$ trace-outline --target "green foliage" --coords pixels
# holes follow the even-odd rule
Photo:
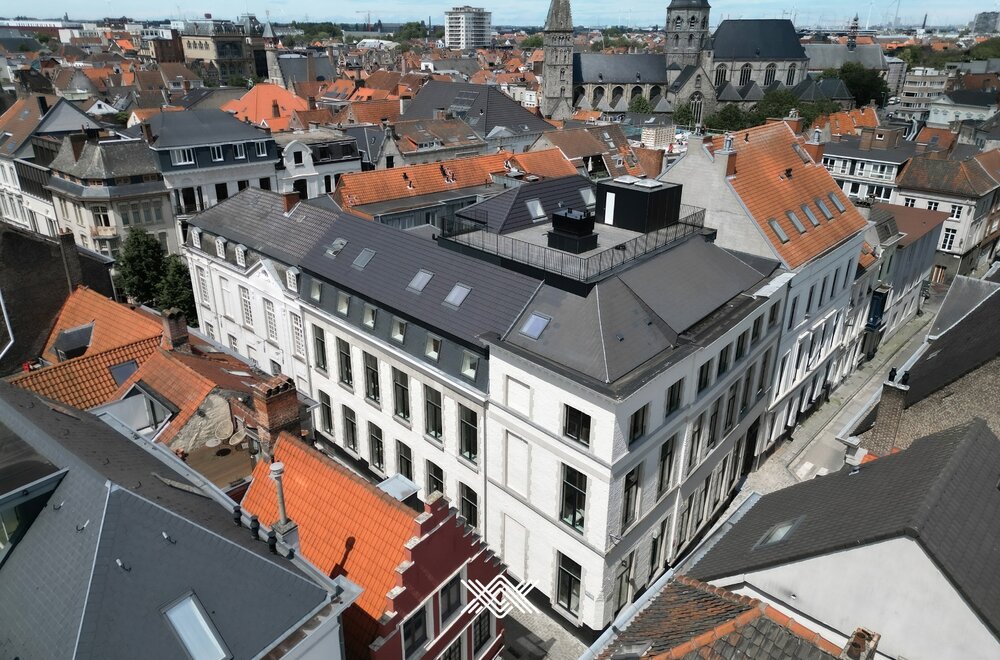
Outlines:
[[[889,95],[889,89],[885,80],[876,69],[869,69],[858,63],[848,62],[841,67],[839,76],[853,96],[858,107],[865,106],[873,100],[880,104],[884,104]]]
[[[35,39],[40,43],[45,44],[49,42],[52,38],[52,35],[39,33],[35,35]]]
[[[113,120],[116,124],[123,126],[127,124],[128,120],[132,113],[122,111],[124,112],[119,112],[114,115]]]
[[[322,40],[332,38],[339,38],[343,36],[343,31],[340,26],[331,22],[293,22],[292,26],[303,31],[302,39],[308,42],[318,40]]]
[[[445,35],[444,27],[440,26],[434,28],[431,37],[434,39],[443,39]]]
[[[765,123],[767,118],[780,118],[787,117],[792,108],[796,108],[800,105],[794,94],[789,89],[778,89],[766,93],[756,106],[754,112],[758,119],[758,123]]]
[[[689,126],[693,124],[694,118],[693,111],[690,103],[684,102],[679,104],[678,104],[673,113],[673,120],[676,125],[683,126]]]
[[[629,112],[641,114],[649,114],[653,112],[653,109],[650,103],[645,97],[638,95],[631,100],[628,108]]]
[[[539,48],[543,46],[543,39],[541,34],[534,34],[529,36],[522,41],[520,45],[522,49],[532,49]]]
[[[247,84],[247,79],[242,76],[234,75],[229,77],[227,81],[227,85],[233,87],[245,87]]]
[[[399,30],[394,36],[398,41],[408,41],[424,39],[427,35],[427,30],[423,21],[418,22],[408,22],[402,25]]]
[[[164,262],[164,272],[157,288],[157,302],[160,309],[178,308],[184,312],[189,324],[196,325],[197,311],[195,305],[195,300],[188,268],[183,259],[177,255],[169,255]]]
[[[150,234],[141,228],[131,227],[123,244],[116,264],[121,284],[126,295],[136,302],[143,304],[154,304],[157,296],[159,285],[164,273],[165,266],[163,250],[159,242]]]
[[[719,110],[705,118],[704,121],[706,128],[719,131],[735,131],[751,127],[758,123],[754,114],[743,110],[737,105],[730,104],[724,106]]]
[[[917,66],[926,66],[936,68],[943,68],[947,62],[965,58],[959,57],[955,51],[934,51],[932,48],[918,45],[912,45],[896,49],[889,54],[899,58],[906,62],[909,68]]]
[[[969,54],[973,60],[980,60],[1000,57],[1000,38],[992,38],[973,47],[969,52]]]

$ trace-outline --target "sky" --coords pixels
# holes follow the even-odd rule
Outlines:
[[[411,0],[341,0],[335,3],[316,3],[300,0],[273,0],[257,3],[252,0],[176,0],[172,3],[137,3],[132,0],[51,0],[45,3],[45,14],[59,15],[68,11],[71,20],[123,15],[137,19],[168,18],[197,18],[209,11],[216,18],[231,18],[248,11],[263,19],[267,9],[278,23],[294,20],[333,20],[337,22],[364,22],[366,12],[371,11],[371,21],[398,22],[432,19],[433,24],[442,24],[445,10],[460,3],[492,9],[494,24],[540,25],[544,22],[549,0],[506,0],[491,6],[487,2],[416,3]],[[896,13],[896,4],[815,0],[811,2],[770,0],[711,0],[713,26],[724,18],[793,18],[798,26],[824,25],[829,26],[846,25],[856,12],[863,28],[869,17],[872,25],[891,19]],[[573,0],[572,5],[574,24],[594,26],[622,24],[640,26],[663,25],[668,0],[658,2],[640,1],[610,3],[605,0]],[[929,14],[928,25],[964,24],[971,21],[975,12],[995,8],[964,0],[948,3],[932,0],[898,0],[900,21],[904,24],[920,24],[925,13]]]

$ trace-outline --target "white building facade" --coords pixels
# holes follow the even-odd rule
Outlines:
[[[492,30],[491,13],[482,8],[467,6],[461,6],[445,12],[445,42],[447,48],[455,50],[465,50],[483,47],[490,45]]]

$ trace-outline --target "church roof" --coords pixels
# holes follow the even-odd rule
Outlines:
[[[572,31],[573,25],[571,13],[570,0],[551,0],[550,6],[544,28],[545,31]]]
[[[657,83],[663,85],[667,83],[666,65],[664,56],[660,54],[627,54],[611,55],[595,53],[574,53],[574,63],[573,72],[574,84],[642,84]]]
[[[707,9],[711,8],[707,0],[671,0],[668,9],[700,9],[702,8]]]
[[[716,97],[718,101],[737,102],[744,100],[736,88],[731,82],[726,82],[718,87],[716,93]]]
[[[713,46],[715,61],[734,60],[807,60],[806,54],[791,21],[787,19],[736,19],[721,21],[713,36]]]

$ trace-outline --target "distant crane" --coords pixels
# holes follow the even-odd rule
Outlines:
[[[357,10],[354,13],[359,14],[366,15],[366,24],[365,31],[371,31],[371,11]]]

